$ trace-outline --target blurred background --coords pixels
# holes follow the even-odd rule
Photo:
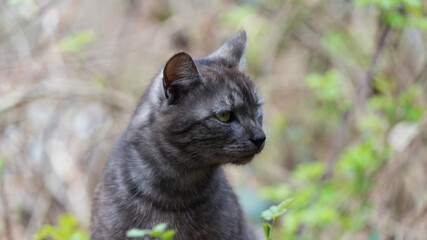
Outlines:
[[[287,213],[273,222],[273,239],[329,239],[404,240],[427,239],[427,117],[425,113],[427,92],[427,8],[424,0],[202,0],[183,1],[161,0],[62,0],[0,0],[0,239],[30,239],[46,224],[58,226],[58,216],[68,213],[71,220],[59,224],[76,226],[83,233],[88,231],[90,220],[91,196],[114,144],[127,124],[137,102],[152,78],[175,52],[185,50],[195,58],[207,55],[243,26],[248,36],[246,73],[252,78],[262,95],[267,143],[263,153],[248,165],[242,167],[227,166],[227,174],[252,222],[259,225],[261,211],[288,198],[296,198]]]

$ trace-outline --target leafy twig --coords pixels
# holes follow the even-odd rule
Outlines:
[[[288,211],[288,207],[295,201],[295,198],[291,198],[282,202],[278,205],[274,205],[269,208],[261,213],[261,217],[266,220],[268,221],[272,220],[272,221],[271,225],[267,223],[262,223],[265,238],[263,239],[266,240],[272,240],[272,237],[273,227],[277,218],[278,217],[284,214]]]

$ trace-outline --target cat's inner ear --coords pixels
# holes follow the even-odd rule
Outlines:
[[[170,58],[166,64],[163,71],[163,83],[164,93],[169,102],[172,103],[176,101],[183,94],[187,91],[200,79],[200,75],[196,66],[193,60],[190,55],[184,52],[179,52]]]
[[[210,55],[208,57],[213,60],[221,62],[231,68],[236,67],[241,71],[245,69],[246,65],[245,52],[247,37],[246,32],[243,28],[229,39],[221,46],[214,52]]]

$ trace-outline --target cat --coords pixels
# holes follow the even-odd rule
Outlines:
[[[153,78],[150,85],[140,100],[127,128],[118,141],[104,170],[102,178],[95,191],[93,200],[91,224],[91,239],[126,239],[126,231],[134,228],[149,229],[160,223],[167,223],[169,229],[175,229],[174,240],[248,240],[257,239],[253,230],[246,221],[236,196],[225,177],[221,164],[247,164],[265,145],[265,136],[262,127],[261,99],[249,78],[242,73],[245,63],[246,32],[243,28],[209,56],[195,59],[185,52],[179,52],[170,58],[160,73]]]

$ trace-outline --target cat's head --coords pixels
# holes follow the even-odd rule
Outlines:
[[[194,59],[187,53],[181,52],[172,56],[166,64],[161,75],[161,90],[152,90],[155,95],[150,98],[155,100],[156,110],[151,114],[154,126],[166,142],[180,151],[180,156],[184,156],[185,162],[197,165],[215,165],[227,163],[243,164],[251,160],[255,154],[259,153],[264,148],[265,135],[262,129],[262,119],[261,100],[249,77],[242,73],[245,59],[244,54],[246,43],[246,32],[242,29],[225,43],[217,50],[207,57]]]

